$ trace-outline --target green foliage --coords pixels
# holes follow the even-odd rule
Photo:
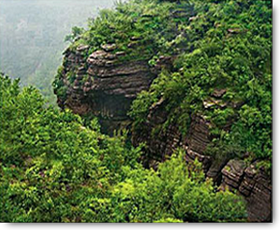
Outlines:
[[[65,39],[66,42],[74,42],[78,37],[79,36],[84,32],[84,29],[76,26],[72,28],[72,32],[71,34],[66,36]]]
[[[89,21],[89,29],[84,33],[80,37],[73,45],[73,48],[77,46],[76,43],[78,43],[82,40],[84,44],[91,45],[91,51],[98,50],[103,43],[115,43],[117,47],[116,51],[125,51],[127,55],[121,58],[122,61],[131,59],[148,60],[152,58],[156,53],[165,52],[174,52],[173,48],[164,44],[175,39],[178,34],[176,27],[178,19],[171,17],[170,12],[171,11],[175,10],[174,4],[166,1],[159,4],[157,1],[151,0],[135,1],[122,2],[117,2],[115,10],[102,10],[99,17],[96,18]],[[187,9],[191,8],[189,3],[184,1],[182,3],[182,8],[185,6],[187,10],[185,15],[186,17],[183,21],[187,21],[187,17],[193,13]],[[129,44],[133,46],[133,49],[129,48]],[[136,40],[132,42],[131,37]]]
[[[109,137],[100,133],[99,126],[94,118],[87,127],[83,126],[84,120],[68,111],[61,112],[54,108],[45,106],[42,97],[35,88],[26,88],[19,90],[18,81],[13,82],[7,77],[1,74],[0,89],[1,102],[0,109],[0,122],[1,126],[0,141],[1,145],[0,150],[0,193],[1,197],[0,206],[0,222],[143,222],[226,221],[244,221],[246,217],[245,205],[240,197],[228,192],[217,191],[210,180],[204,181],[204,175],[198,162],[186,165],[182,152],[179,151],[164,163],[160,164],[158,171],[145,169],[138,161],[140,154],[140,147],[135,149],[127,144],[125,136]]]
[[[152,95],[147,92],[148,91],[143,91],[138,97],[138,99],[134,101],[134,102],[132,105],[132,109],[129,114],[132,118],[137,118],[137,121],[136,121],[135,121],[135,125],[139,125],[145,122],[147,118],[148,114],[149,108],[157,99],[155,94]],[[137,124],[136,123],[137,122]]]
[[[244,216],[245,210],[241,200],[237,198],[234,194],[227,192],[214,192],[214,188],[210,179],[206,181],[200,164],[196,161],[187,167],[183,159],[183,153],[179,152],[178,156],[173,155],[170,160],[160,164],[158,171],[154,172],[147,176],[143,184],[135,183],[129,179],[119,187],[116,192],[123,192],[122,199],[126,201],[126,208],[133,210],[140,210],[130,217],[135,223],[142,219],[146,222],[150,222],[154,219],[160,221],[164,219],[180,220],[193,222],[214,221],[240,221],[244,220]],[[132,200],[134,204],[131,204]]]
[[[246,221],[245,205],[241,197],[228,191],[219,191],[210,180],[205,178],[201,165],[196,161],[192,164],[185,164],[183,151],[177,150],[168,161],[160,164],[158,170],[146,169],[139,163],[142,148],[133,148],[127,142],[126,136],[109,137],[100,133],[97,119],[83,119],[67,110],[62,112],[52,107],[46,107],[44,100],[39,91],[31,87],[20,90],[17,81],[12,82],[9,78],[1,74],[0,89],[0,131],[0,196],[0,221],[5,222],[222,222]],[[125,51],[126,55],[119,61],[136,60],[145,60],[153,68],[161,55],[176,57],[172,71],[163,70],[154,81],[149,90],[141,93],[133,103],[130,115],[134,121],[133,128],[140,131],[145,124],[150,106],[164,99],[166,103],[165,109],[168,114],[168,119],[159,129],[166,127],[171,122],[179,126],[183,134],[187,133],[192,114],[201,114],[212,123],[211,133],[213,137],[212,148],[213,154],[227,155],[234,154],[239,156],[248,153],[255,158],[261,159],[257,165],[260,170],[269,168],[271,163],[272,139],[271,135],[272,117],[271,111],[272,97],[271,53],[272,49],[271,1],[220,0],[191,0],[171,1],[149,0],[133,0],[126,3],[117,3],[116,10],[103,10],[97,18],[89,21],[89,29],[84,31],[76,26],[67,40],[73,41],[70,48],[75,49],[79,44],[89,45],[90,49],[84,58],[105,43],[115,43],[117,48],[114,52]],[[63,101],[66,97],[67,89],[62,80],[65,73],[70,83],[74,81],[75,72],[63,73],[63,66],[58,72],[53,85],[55,92]],[[204,104],[216,89],[226,89],[226,93],[211,108],[205,109]],[[233,123],[230,127],[224,128],[229,122]]]
[[[252,154],[261,159],[271,159],[272,153],[272,57],[272,10],[270,1],[247,1],[243,0],[235,1],[230,0],[222,1],[194,1],[183,1],[179,4],[172,4],[173,9],[187,9],[189,3],[193,8],[193,16],[186,21],[181,17],[176,24],[177,32],[174,40],[168,40],[163,33],[160,41],[165,41],[163,46],[177,51],[177,57],[174,63],[174,69],[169,73],[165,71],[154,81],[149,91],[141,93],[133,103],[131,114],[134,121],[134,130],[141,129],[145,124],[145,116],[149,111],[151,105],[163,98],[168,101],[166,108],[169,114],[166,123],[162,127],[171,122],[175,122],[184,134],[188,131],[188,125],[193,114],[200,114],[213,124],[211,132],[214,138],[211,148],[216,150],[214,154],[230,154],[234,151],[237,156],[241,156],[246,152]],[[218,105],[205,109],[204,104],[212,95],[214,89],[227,89],[226,93],[217,101]],[[161,49],[165,54],[170,54],[167,49]],[[227,128],[229,123],[233,123],[231,128]],[[152,59],[151,64],[155,64]]]

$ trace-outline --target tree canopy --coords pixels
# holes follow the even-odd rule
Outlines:
[[[210,179],[206,181],[200,165],[197,161],[192,164],[187,165],[180,150],[176,151],[171,159],[159,165],[158,172],[151,169],[145,169],[139,161],[140,149],[131,147],[126,141],[125,136],[109,137],[100,133],[98,124],[94,118],[88,126],[84,126],[83,119],[69,111],[61,112],[54,108],[45,106],[43,98],[35,87],[20,89],[17,81],[12,81],[6,76],[1,75],[0,88],[1,102],[0,106],[1,114],[0,118],[1,130],[0,137],[1,147],[0,164],[1,168],[0,191],[1,195],[0,208],[0,222],[172,222],[213,221],[217,222],[238,221],[244,221],[246,217],[245,204],[242,198],[228,191],[218,191]]]

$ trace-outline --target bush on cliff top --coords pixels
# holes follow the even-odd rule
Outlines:
[[[21,92],[17,81],[12,82],[9,78],[1,74],[0,79],[0,124],[1,128],[0,139],[0,193],[1,197],[0,206],[0,222],[154,222],[215,221],[219,222],[236,221],[244,221],[246,215],[245,206],[242,198],[229,192],[217,192],[211,181],[205,180],[199,162],[187,166],[180,151],[165,163],[160,164],[158,172],[145,169],[138,161],[140,151],[128,146],[123,136],[111,138],[100,133],[99,128],[94,119],[89,127],[84,127],[82,118],[67,111],[61,112],[51,107],[45,107],[43,99],[38,90],[31,88],[24,88]]]
[[[81,44],[91,46],[86,57],[106,43],[115,43],[117,48],[114,52],[125,51],[127,55],[121,61],[142,59],[154,66],[159,56],[172,56],[176,57],[173,70],[168,72],[165,69],[153,83],[149,92],[143,92],[134,102],[130,114],[134,121],[134,131],[140,130],[147,118],[150,106],[163,98],[168,101],[166,109],[169,114],[168,119],[161,128],[167,127],[168,123],[173,123],[180,127],[182,134],[187,133],[192,114],[200,114],[205,116],[213,125],[211,132],[214,137],[209,149],[209,154],[234,154],[241,157],[247,152],[255,158],[271,160],[272,154],[272,58],[272,8],[271,1],[259,0],[209,0],[205,1],[197,0],[166,1],[154,0],[133,0],[126,3],[118,3],[115,10],[107,10],[101,11],[100,16],[95,19],[89,21],[89,29],[82,34],[70,47],[74,49]],[[204,103],[207,103],[215,89],[227,89],[226,93],[220,99],[216,100],[217,105],[212,106],[208,109],[204,109]],[[65,97],[66,91],[58,73],[54,86],[61,98]],[[130,43],[137,43],[133,48],[128,48]],[[231,128],[223,129],[231,122]]]
[[[176,38],[174,42],[165,42],[165,46],[171,44],[171,49],[179,49],[173,70],[168,72],[165,69],[153,83],[149,91],[141,93],[133,104],[130,114],[134,120],[134,130],[141,129],[148,115],[150,106],[163,98],[168,101],[166,109],[169,114],[168,119],[162,126],[163,129],[169,123],[179,126],[183,135],[187,132],[190,119],[193,114],[200,114],[213,124],[211,132],[214,138],[209,153],[214,151],[214,154],[234,154],[238,156],[248,153],[259,159],[271,159],[272,155],[272,16],[271,1],[258,0],[258,1],[227,0],[223,1],[180,1],[186,3],[193,4],[194,16],[186,22],[182,20],[177,23],[176,28],[182,32]],[[206,109],[204,104],[209,103],[209,99],[213,98],[212,94],[217,89],[225,89],[226,93],[219,99],[214,99],[216,104]],[[223,129],[232,122],[231,128]],[[180,41],[184,46],[180,47]]]

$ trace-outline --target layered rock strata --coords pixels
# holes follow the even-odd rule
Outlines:
[[[103,132],[111,134],[116,130],[129,127],[130,121],[127,115],[132,102],[141,91],[149,89],[151,83],[162,68],[172,68],[172,57],[160,57],[155,67],[151,69],[147,60],[125,60],[125,52],[116,52],[116,44],[108,44],[103,46],[97,51],[90,53],[88,46],[80,46],[74,50],[66,50],[61,80],[67,90],[65,97],[58,97],[58,103],[62,108],[67,107],[75,113],[82,115],[94,115],[99,117]],[[162,98],[150,107],[146,122],[142,125],[140,129],[132,130],[132,143],[136,146],[144,142],[147,147],[143,162],[148,167],[157,168],[158,163],[166,160],[179,146],[186,151],[186,162],[192,162],[197,158],[202,164],[206,176],[211,178],[224,189],[228,187],[231,191],[238,191],[246,200],[248,204],[248,220],[253,221],[271,221],[271,182],[268,176],[255,170],[255,165],[245,166],[244,162],[239,160],[230,160],[230,157],[215,158],[205,153],[212,139],[210,132],[211,123],[201,114],[192,115],[187,134],[183,136],[176,122],[164,125],[169,115],[166,109],[167,101]],[[234,109],[241,106],[243,102],[224,102],[221,98],[226,93],[226,89],[216,89],[203,104],[205,110],[218,108],[222,109],[230,106]],[[230,119],[223,129],[229,130],[232,122]]]
[[[187,135],[183,136],[176,124],[171,124],[165,128],[156,129],[163,126],[166,121],[168,114],[165,109],[166,101],[162,99],[150,107],[150,111],[148,116],[146,124],[142,126],[141,131],[136,130],[132,135],[133,144],[137,145],[142,142],[146,142],[148,155],[146,161],[147,166],[156,168],[159,161],[163,161],[172,154],[175,149],[179,147],[185,150],[186,156],[185,155],[186,162],[193,162],[196,158],[202,163],[204,171],[207,177],[211,178],[218,184],[220,184],[222,189],[228,188],[232,191],[237,192],[244,197],[247,203],[248,216],[248,220],[252,222],[264,222],[271,221],[271,182],[270,177],[263,172],[256,170],[256,164],[251,164],[247,167],[244,160],[230,160],[231,156],[219,157],[207,156],[206,151],[212,139],[210,131],[211,124],[201,115],[196,114],[191,117],[191,123],[188,129]],[[220,97],[224,90],[217,91],[215,96]],[[229,103],[232,107],[236,106],[236,103]],[[230,123],[225,126],[225,129],[229,128]]]
[[[136,98],[137,94],[143,90],[147,90],[155,76],[150,69],[147,61],[121,61],[119,60],[127,55],[123,52],[115,52],[116,44],[108,44],[101,47],[101,49],[90,54],[88,58],[84,57],[88,55],[89,50],[89,46],[80,46],[75,50],[65,50],[64,69],[62,79],[67,91],[65,99],[58,98],[58,103],[60,107],[65,107],[69,108],[75,113],[82,115],[92,114],[91,115],[99,116],[103,131],[110,134],[115,130],[127,126],[129,122],[127,111],[129,110],[132,100]],[[68,79],[72,72],[72,76],[72,82]]]
[[[272,191],[271,180],[269,176],[262,170],[257,168],[257,163],[251,164],[247,167],[243,161],[234,159],[234,160],[229,161],[227,165],[223,168],[222,173],[223,177],[221,187],[223,189],[228,188],[233,191],[239,191],[237,192],[246,198],[247,204],[248,220],[252,222],[270,221],[272,217],[271,202],[272,204]]]

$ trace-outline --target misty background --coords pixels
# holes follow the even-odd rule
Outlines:
[[[64,49],[70,44],[64,41],[66,35],[70,34],[72,27],[77,26],[87,28],[87,19],[96,17],[100,9],[109,8],[113,8],[115,0],[0,0],[0,71],[8,75],[12,78],[20,78],[22,86],[33,85],[40,89],[43,94],[51,104],[55,102],[55,97],[53,93],[51,84],[58,68],[62,61],[62,54]]]

